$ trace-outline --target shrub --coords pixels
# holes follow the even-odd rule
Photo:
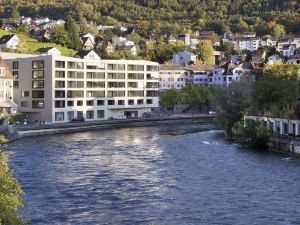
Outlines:
[[[255,148],[267,148],[267,145],[269,140],[270,134],[270,130],[261,123],[262,122],[251,120],[245,120],[247,121],[242,121],[237,123],[236,125],[237,137],[237,143],[241,145],[250,147]]]
[[[13,115],[9,117],[9,124],[15,124],[18,120],[22,125],[24,122],[25,118],[23,114],[15,114],[17,115]]]

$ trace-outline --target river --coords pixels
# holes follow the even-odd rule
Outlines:
[[[26,193],[23,197],[27,205],[20,211],[27,220],[29,224],[47,225],[52,224],[149,224],[157,225],[170,224],[204,224],[273,224],[300,224],[300,159],[278,154],[244,149],[223,139],[222,132],[207,129],[202,125],[186,125],[182,126],[169,126],[121,129],[87,132],[20,139],[10,144],[6,150],[10,156],[10,165]]]

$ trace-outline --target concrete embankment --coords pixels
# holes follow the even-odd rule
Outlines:
[[[58,124],[46,125],[26,126],[18,127],[14,129],[14,139],[15,138],[46,135],[57,134],[86,131],[97,130],[111,129],[122,128],[139,127],[154,126],[179,125],[188,124],[201,124],[214,123],[214,116],[195,116],[193,117],[177,117],[154,119],[145,119],[129,120],[107,121],[86,122],[78,123],[72,123]]]
[[[300,140],[296,139],[292,139],[287,137],[286,138],[282,137],[271,137],[269,141],[269,149],[276,152],[294,154],[299,155],[300,153]]]

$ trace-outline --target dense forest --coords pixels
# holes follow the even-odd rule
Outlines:
[[[213,30],[219,34],[231,28],[232,32],[243,31],[256,31],[259,35],[270,34],[275,25],[279,25],[283,27],[287,33],[300,33],[300,0],[194,0],[79,0],[35,0],[31,1],[25,0],[0,0],[0,17],[9,17],[13,8],[16,8],[21,15],[28,16],[47,16],[53,19],[66,18],[70,13],[77,21],[83,18],[89,21],[92,20],[98,24],[115,25],[123,25],[134,28],[141,36],[146,36],[150,34],[157,36],[193,30]]]

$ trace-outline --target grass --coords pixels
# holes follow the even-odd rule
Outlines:
[[[16,33],[20,40],[21,40],[21,44],[20,45],[17,49],[17,52],[30,54],[35,53],[37,49],[47,47],[54,47],[61,51],[62,55],[67,56],[74,56],[76,53],[77,52],[72,49],[70,49],[54,43],[44,42],[40,42],[36,39],[32,38],[27,35],[23,33]],[[0,36],[1,36],[9,34],[11,33],[0,28]]]

